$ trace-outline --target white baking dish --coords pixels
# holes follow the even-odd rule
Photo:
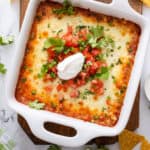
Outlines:
[[[28,37],[35,13],[37,7],[42,0],[30,0],[30,1],[24,21],[19,38],[16,49],[12,57],[13,59],[11,68],[8,72],[6,82],[6,95],[9,106],[18,113],[24,117],[27,121],[33,133],[39,138],[49,142],[65,146],[74,147],[80,146],[86,143],[90,140],[96,137],[105,136],[114,136],[120,133],[125,127],[129,118],[130,113],[132,109],[141,74],[144,58],[149,37],[150,28],[150,24],[148,20],[144,17],[133,10],[129,5],[128,0],[115,0],[110,4],[106,4],[94,1],[95,0],[70,0],[74,6],[78,6],[82,8],[88,8],[95,12],[103,13],[107,15],[123,18],[130,20],[136,23],[141,27],[142,31],[138,48],[136,55],[135,62],[132,72],[127,91],[124,101],[124,104],[121,111],[120,117],[117,123],[114,127],[106,127],[91,123],[76,119],[68,117],[58,114],[46,111],[40,111],[34,110],[18,102],[15,98],[15,90],[19,72],[22,61],[24,56],[25,48]],[[46,122],[52,122],[72,127],[78,132],[74,137],[67,137],[49,132],[42,126]],[[56,1],[61,2],[64,0],[53,0]]]

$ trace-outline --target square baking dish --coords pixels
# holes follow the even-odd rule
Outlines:
[[[131,21],[139,25],[141,29],[141,34],[139,43],[137,51],[135,58],[135,62],[132,71],[123,105],[121,111],[119,119],[117,123],[114,127],[106,127],[76,119],[65,116],[58,114],[42,110],[34,110],[25,105],[20,103],[16,100],[15,95],[16,86],[20,69],[24,55],[25,51],[26,44],[28,39],[32,23],[35,16],[36,10],[39,4],[43,0],[30,0],[28,7],[22,27],[14,54],[12,57],[11,67],[8,71],[6,78],[6,86],[5,84],[6,92],[6,98],[9,106],[18,113],[24,117],[27,121],[31,129],[35,136],[39,137],[39,138],[48,142],[58,144],[64,146],[75,147],[83,145],[93,138],[103,136],[114,136],[119,134],[125,127],[127,123],[133,106],[134,100],[140,79],[143,64],[147,46],[149,38],[150,28],[150,24],[148,19],[134,11],[130,6],[127,0],[113,0],[113,2],[109,4],[99,2],[92,0],[71,0],[70,2],[75,6],[82,8],[89,9],[94,12],[101,13],[109,16],[113,16],[119,18],[123,18],[127,20]],[[44,122],[51,122],[67,126],[74,128],[77,132],[75,136],[71,137],[67,137],[49,132],[44,127]],[[62,0],[52,0],[61,3],[64,1]]]

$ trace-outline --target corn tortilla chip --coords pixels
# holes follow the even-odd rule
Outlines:
[[[141,148],[141,150],[150,150],[150,143],[146,140],[145,139],[142,143]]]
[[[133,132],[126,130],[124,130],[119,136],[119,142],[120,150],[131,150],[139,143],[144,140],[144,136],[139,135]],[[145,150],[144,148],[143,150]]]
[[[141,0],[145,5],[150,7],[150,0]]]

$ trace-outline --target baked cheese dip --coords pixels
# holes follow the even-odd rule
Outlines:
[[[16,97],[18,101],[34,109],[50,111],[97,124],[111,127],[115,125],[118,121],[129,80],[132,69],[140,35],[140,30],[139,26],[132,22],[125,20],[92,12],[89,10],[78,8],[74,8],[69,2],[65,0],[63,4],[59,4],[54,2],[48,1],[41,2],[37,10],[30,34],[27,44],[24,58],[20,72],[18,83],[16,89]]]

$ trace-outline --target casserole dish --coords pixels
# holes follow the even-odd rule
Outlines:
[[[14,96],[17,79],[19,71],[23,56],[24,51],[19,51],[20,49],[24,49],[28,38],[21,38],[24,37],[28,37],[32,21],[35,14],[34,12],[32,18],[30,13],[35,11],[40,1],[30,1],[30,2],[25,19],[21,32],[17,49],[14,57],[16,58],[13,63],[13,65],[11,69],[8,73],[6,85],[7,91],[7,96],[8,102],[10,106],[24,117],[28,122],[30,126],[33,133],[40,138],[49,142],[52,142],[60,145],[69,146],[79,146],[84,144],[91,139],[98,136],[112,136],[117,134],[121,132],[124,128],[128,120],[132,107],[134,100],[133,100],[136,92],[139,80],[142,67],[142,60],[144,60],[144,55],[149,34],[148,21],[143,17],[131,9],[127,1],[122,2],[114,1],[110,4],[105,4],[93,1],[72,1],[73,5],[85,8],[85,7],[97,12],[101,12],[105,14],[127,19],[132,21],[140,25],[142,32],[140,39],[139,45],[136,56],[135,61],[127,91],[125,98],[123,107],[122,108],[120,117],[117,123],[114,127],[105,127],[81,121],[81,120],[74,119],[60,115],[49,112],[43,111],[39,111],[33,110],[21,104],[16,101]],[[54,134],[49,132],[45,130],[43,126],[44,122],[53,122],[64,125],[72,127],[76,129],[77,133],[74,137],[66,137]],[[122,6],[125,7],[127,12],[121,10]],[[14,74],[13,72],[14,68],[16,69]],[[128,92],[132,90],[132,94]],[[84,6],[85,2],[88,5]],[[20,65],[18,65],[18,61],[19,63]]]

